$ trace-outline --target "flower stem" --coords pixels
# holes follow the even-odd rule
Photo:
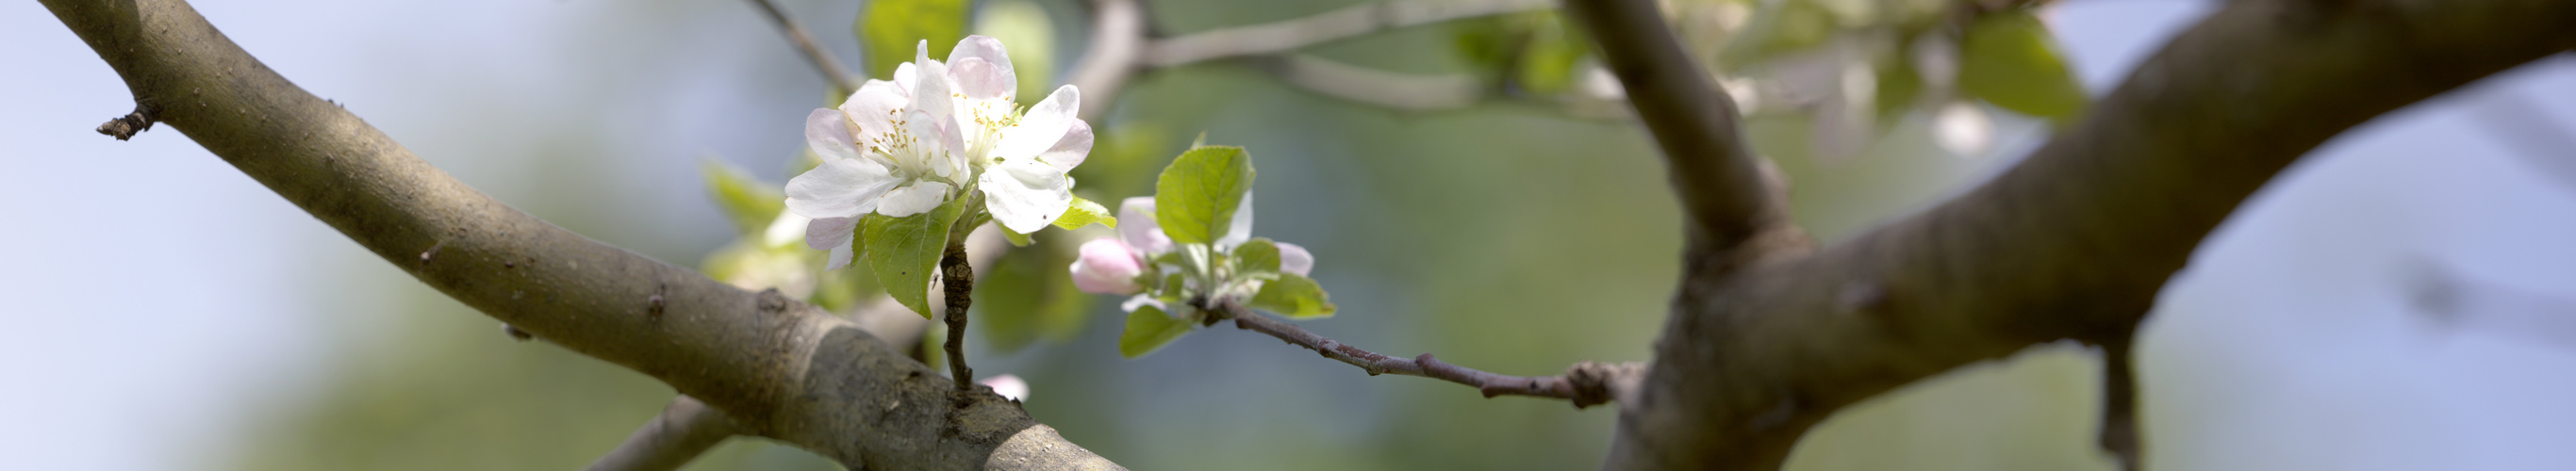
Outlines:
[[[963,237],[950,237],[940,263],[943,280],[946,308],[944,317],[947,330],[947,337],[944,347],[946,359],[953,378],[961,394],[971,391],[974,385],[971,368],[965,362],[964,341],[968,321],[967,317],[974,278],[971,266],[968,262]]]

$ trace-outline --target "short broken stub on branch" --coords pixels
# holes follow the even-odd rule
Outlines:
[[[127,115],[109,120],[98,127],[96,131],[121,141],[128,140],[133,136],[150,128],[157,120],[157,108],[147,101],[138,103],[136,109]]]

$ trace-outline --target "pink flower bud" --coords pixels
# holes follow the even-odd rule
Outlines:
[[[1280,257],[1280,268],[1281,272],[1294,274],[1302,276],[1308,275],[1314,265],[1314,259],[1310,252],[1302,247],[1295,244],[1281,242],[1276,244]]]
[[[1070,267],[1074,283],[1084,292],[1100,294],[1135,294],[1143,289],[1134,280],[1143,273],[1144,265],[1139,255],[1125,244],[1114,238],[1100,238],[1085,243],[1079,249],[1079,257]]]

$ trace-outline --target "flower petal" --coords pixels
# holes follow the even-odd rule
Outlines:
[[[1119,222],[1118,230],[1124,242],[1149,257],[1171,251],[1172,243],[1168,237],[1160,228],[1154,217],[1156,213],[1155,198],[1151,196],[1129,197],[1122,201],[1118,216]]]
[[[869,211],[878,205],[879,197],[903,181],[890,175],[889,169],[873,159],[825,159],[822,165],[791,179],[786,186],[786,208],[800,215],[816,219],[855,216]]]
[[[805,133],[810,149],[827,162],[833,160],[857,159],[863,155],[852,134],[849,122],[841,111],[830,109],[817,109],[810,113],[805,129]]]
[[[986,36],[975,35],[961,39],[946,62],[961,85],[962,90],[969,98],[1014,100],[1017,85],[1015,71],[1000,41]],[[971,59],[985,63],[970,75],[965,64]]]
[[[903,217],[922,213],[935,208],[946,200],[950,186],[944,183],[932,181],[918,181],[913,184],[894,189],[885,193],[880,204],[875,208],[877,213],[892,217]]]
[[[823,218],[815,219],[807,223],[804,232],[805,243],[811,248],[818,250],[829,250],[837,246],[847,245],[853,243],[853,236],[860,218],[854,216],[850,217]]]
[[[1275,244],[1279,251],[1280,259],[1280,271],[1301,276],[1306,276],[1311,272],[1314,262],[1313,255],[1301,246],[1290,243],[1280,242]]]
[[[1005,132],[995,149],[995,155],[1004,158],[1017,158],[1039,155],[1062,141],[1075,122],[1080,121],[1077,116],[1080,106],[1079,90],[1070,85],[1060,87],[1046,98],[1026,111],[1015,125]]]
[[[920,75],[918,67],[912,63],[907,62],[899,64],[893,75],[893,82],[907,97],[917,82]]]
[[[895,132],[894,120],[899,117],[910,101],[907,94],[891,82],[872,80],[842,104],[840,110],[858,130],[855,136],[862,152],[872,143],[885,141],[888,134]]]
[[[843,244],[830,249],[829,260],[825,269],[826,271],[835,270],[848,266],[853,258],[855,250],[853,246],[845,240]]]
[[[951,76],[958,86],[957,90],[967,98],[981,100],[1011,100],[1010,95],[1015,86],[1015,80],[1007,70],[1003,70],[980,58],[969,57],[963,60],[949,64]]]
[[[1143,272],[1144,266],[1132,249],[1119,240],[1110,238],[1099,238],[1081,245],[1078,250],[1079,256],[1069,267],[1072,280],[1077,287],[1084,292],[1100,294],[1135,294],[1143,290],[1136,280]]]
[[[1001,163],[987,169],[980,179],[979,186],[985,194],[988,210],[996,222],[1013,231],[1026,234],[1042,229],[1066,211],[1073,197],[1069,191],[1072,181],[1064,173],[1042,163],[1024,160]]]
[[[997,39],[981,35],[970,35],[961,39],[947,59],[947,63],[954,65],[966,58],[980,58],[996,66],[1007,75],[1014,70],[1004,45]]]
[[[1085,161],[1094,144],[1094,137],[1090,126],[1084,121],[1076,119],[1072,126],[1055,145],[1037,156],[1039,160],[1061,171],[1068,172]]]
[[[1214,241],[1217,247],[1224,249],[1231,249],[1247,241],[1251,237],[1253,221],[1253,193],[1247,191],[1244,195],[1232,217],[1227,233],[1220,236]]]

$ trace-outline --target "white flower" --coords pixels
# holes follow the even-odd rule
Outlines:
[[[960,41],[945,63],[927,58],[927,41],[917,44],[915,61],[899,64],[892,81],[869,80],[838,109],[818,109],[809,116],[806,132],[810,147],[823,159],[822,165],[788,182],[788,210],[813,220],[806,230],[809,247],[833,252],[829,270],[845,266],[852,257],[851,234],[861,216],[871,212],[897,218],[925,212],[948,200],[954,190],[970,186],[984,193],[987,213],[1006,229],[1025,234],[1040,230],[1070,209],[1072,179],[1064,174],[1085,160],[1094,140],[1089,124],[1076,117],[1080,105],[1078,90],[1066,84],[1022,115],[1014,106],[1016,78],[1003,45],[990,37],[972,36]]]
[[[808,246],[833,252],[832,270],[846,265],[851,257],[850,235],[860,217],[871,212],[899,218],[925,212],[946,201],[970,174],[955,121],[950,80],[921,80],[920,76],[943,77],[948,72],[935,61],[922,66],[906,64],[898,70],[895,81],[870,80],[836,109],[818,109],[809,115],[806,131],[809,147],[823,160],[820,166],[790,180],[786,188],[788,211],[813,219],[806,230]]]
[[[1063,85],[1023,114],[1015,108],[1016,77],[1006,51],[998,40],[978,35],[965,37],[953,50],[945,67],[954,85],[955,115],[965,157],[981,173],[977,184],[986,196],[987,209],[995,221],[1015,232],[1026,234],[1040,230],[1068,210],[1073,196],[1069,191],[1074,182],[1065,173],[1085,160],[1094,143],[1090,125],[1077,117],[1080,107],[1079,91],[1073,85]],[[925,52],[917,55],[916,62],[929,62]]]

